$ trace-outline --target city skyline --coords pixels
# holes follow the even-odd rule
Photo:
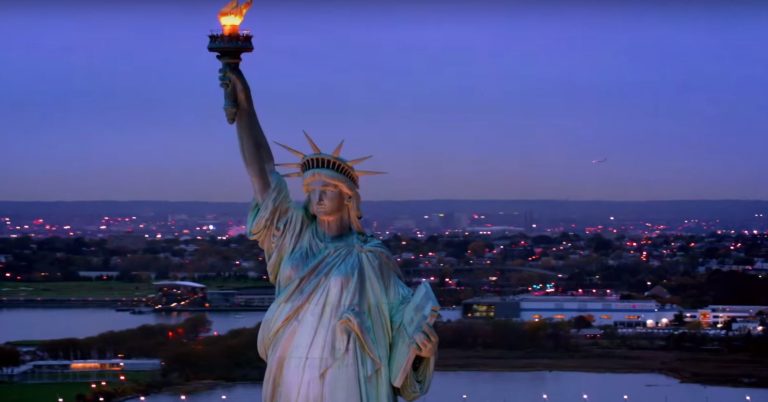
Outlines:
[[[375,155],[363,169],[388,171],[388,175],[361,179],[363,200],[478,199],[659,200],[680,199],[768,199],[765,183],[768,115],[768,55],[761,48],[768,5],[750,2],[707,1],[694,6],[679,3],[505,2],[334,2],[322,6],[307,2],[256,1],[242,26],[253,31],[255,52],[245,55],[242,67],[251,84],[258,114],[268,138],[307,151],[301,130],[307,130],[324,150],[345,139],[344,156]],[[158,200],[247,201],[251,196],[233,128],[225,122],[217,76],[218,62],[205,48],[209,30],[217,28],[216,13],[225,1],[187,1],[182,9],[174,1],[113,4],[83,1],[63,5],[50,2],[0,5],[0,30],[8,40],[0,61],[0,73],[6,77],[0,98],[1,200]],[[273,146],[277,162],[293,162],[293,157]],[[292,183],[293,197],[301,196],[296,183]]]

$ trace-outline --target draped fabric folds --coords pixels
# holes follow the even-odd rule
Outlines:
[[[389,376],[389,352],[393,333],[402,321],[402,310],[413,292],[399,279],[399,270],[388,250],[376,239],[354,232],[333,239],[321,231],[305,207],[292,205],[284,179],[279,174],[272,174],[270,191],[262,204],[253,204],[248,221],[249,237],[258,241],[265,252],[269,277],[276,287],[276,298],[264,317],[258,337],[258,353],[268,362],[263,387],[263,401],[268,402],[378,402],[395,401],[398,395],[407,400],[414,400],[428,391],[434,367],[434,358],[422,359],[398,390],[392,387]]]

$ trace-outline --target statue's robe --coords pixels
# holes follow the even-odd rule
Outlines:
[[[292,204],[284,179],[276,174],[271,178],[272,186],[263,203],[254,205],[249,216],[248,227],[250,237],[258,241],[265,252],[269,277],[276,287],[276,298],[263,319],[258,337],[258,353],[268,362],[263,387],[263,401],[268,402],[380,402],[395,401],[398,395],[407,400],[416,399],[428,390],[434,368],[434,358],[423,359],[417,356],[417,367],[411,370],[400,388],[396,389],[391,385],[389,373],[391,338],[402,321],[402,311],[413,292],[399,279],[399,270],[391,254],[378,240],[353,232],[333,239],[319,229],[315,220],[304,207]]]

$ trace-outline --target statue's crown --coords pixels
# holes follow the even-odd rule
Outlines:
[[[309,154],[305,154],[297,150],[277,142],[275,143],[301,159],[299,163],[286,163],[276,164],[276,166],[299,168],[300,171],[283,174],[284,177],[302,177],[308,172],[315,170],[330,170],[346,178],[353,184],[355,188],[359,188],[359,176],[383,174],[384,172],[361,170],[356,170],[354,166],[372,157],[371,155],[351,160],[346,160],[340,156],[344,141],[340,142],[331,154],[323,153],[305,130],[304,134],[314,153]]]

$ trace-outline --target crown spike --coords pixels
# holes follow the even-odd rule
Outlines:
[[[332,153],[332,156],[337,157],[337,158],[341,156],[340,155],[342,148],[344,144],[344,140],[341,140],[341,141],[337,146]]]
[[[301,172],[292,172],[290,173],[282,174],[282,177],[288,178],[297,177],[303,177],[303,173]]]
[[[280,143],[276,141],[274,141],[275,143],[288,151],[296,156],[300,158],[304,158],[306,155],[301,152],[290,147]]]
[[[388,172],[375,171],[355,170],[355,174],[358,176],[365,176],[378,175],[385,174]]]
[[[354,166],[366,160],[371,158],[374,155],[370,155],[363,157],[348,161],[347,162],[348,165],[353,166]]]
[[[277,167],[282,167],[297,168],[301,168],[302,164],[300,163],[278,163],[274,165]]]
[[[306,138],[314,153],[323,153],[306,131],[303,130],[303,132]]]

